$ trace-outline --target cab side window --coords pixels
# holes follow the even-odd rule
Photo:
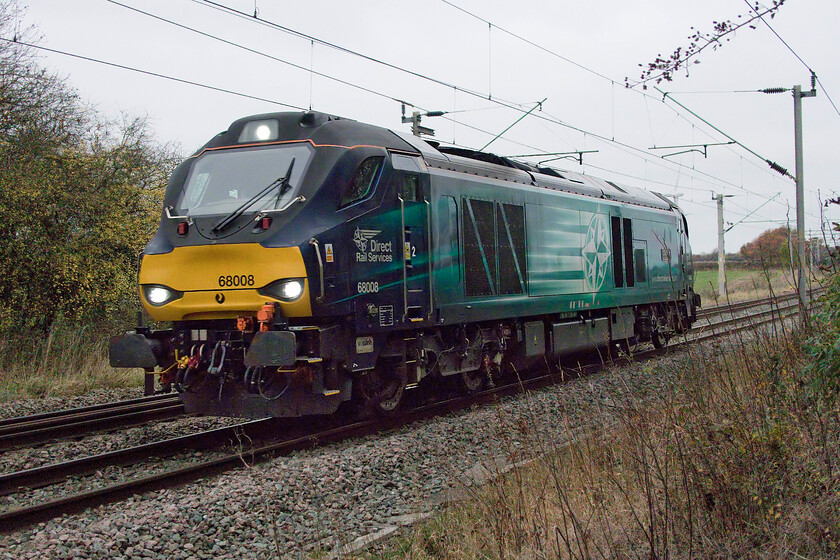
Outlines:
[[[397,190],[399,197],[404,201],[421,202],[423,199],[420,180],[420,175],[423,171],[420,158],[401,154],[391,153],[391,160],[392,164],[397,173],[396,177]]]
[[[400,195],[404,201],[420,201],[419,194],[420,189],[419,186],[419,176],[412,174],[406,174],[402,176],[402,181]]]
[[[343,196],[339,206],[343,207],[363,199],[370,193],[375,183],[381,169],[384,157],[372,157],[364,160],[359,166],[355,174]]]

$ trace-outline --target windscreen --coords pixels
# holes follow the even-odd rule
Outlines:
[[[312,154],[312,147],[308,144],[292,144],[220,150],[205,152],[193,165],[178,206],[178,212],[189,216],[224,215],[235,210],[275,182],[279,182],[286,174],[293,159],[294,163],[289,181],[285,186],[269,190],[249,207],[248,212],[275,208],[281,208],[296,196],[309,160]]]

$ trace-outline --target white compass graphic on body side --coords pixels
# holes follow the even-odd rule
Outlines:
[[[605,215],[594,214],[589,223],[584,244],[582,250],[585,288],[588,291],[600,291],[606,277],[608,263],[611,253],[608,223]]]
[[[359,251],[364,252],[367,250],[368,242],[371,238],[372,239],[382,231],[378,230],[360,229],[358,226],[355,231],[353,239]]]

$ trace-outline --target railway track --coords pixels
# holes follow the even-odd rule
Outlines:
[[[151,421],[177,418],[185,415],[184,408],[177,395],[157,395],[149,397],[64,410],[29,416],[0,420],[0,451],[25,445],[29,446],[71,437],[77,437],[104,430],[120,429],[144,424]]]
[[[758,321],[762,324],[766,323],[765,319],[769,317],[771,321],[777,319],[786,318],[799,312],[799,303],[795,295],[772,302],[768,301],[752,305],[746,305],[735,310],[721,309],[717,315],[705,315],[705,324],[700,324],[700,316],[689,334],[700,334],[711,329],[714,333],[719,328],[740,323]],[[760,306],[768,306],[768,309],[752,312],[747,315],[726,317],[726,313],[732,311],[742,311]],[[713,316],[725,317],[716,321],[710,321]]]
[[[0,513],[0,532],[9,532],[62,515],[121,500],[134,495],[178,486],[241,466],[244,461],[253,462],[262,461],[298,450],[400,427],[417,421],[554,384],[559,380],[593,373],[603,368],[604,364],[594,364],[570,371],[554,372],[487,390],[472,396],[452,398],[408,410],[396,419],[373,418],[344,425],[326,425],[314,430],[294,430],[273,441],[269,439],[279,431],[279,421],[272,419],[260,420],[89,457],[0,476],[0,495],[7,495],[27,489],[58,483],[73,477],[84,476],[104,467],[114,465],[131,465],[149,458],[171,456],[187,450],[226,446],[235,448],[212,459],[119,483]],[[633,353],[633,361],[648,360],[672,351],[682,345],[703,342],[798,315],[798,303],[795,298],[786,297],[782,304],[776,303],[766,310],[701,325],[693,336],[658,350],[651,349]],[[732,306],[719,306],[718,315],[732,311]],[[764,301],[744,306],[741,310],[772,303]]]
[[[794,292],[790,292],[773,297],[768,297],[738,302],[726,303],[704,307],[698,310],[697,315],[698,320],[704,318],[726,313],[738,312],[762,306],[785,303],[790,301],[794,301],[798,302],[798,294]],[[825,291],[825,288],[818,288],[810,291],[810,296],[812,299],[817,297]]]

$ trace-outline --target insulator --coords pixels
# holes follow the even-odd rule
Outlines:
[[[789,176],[789,174],[787,170],[776,163],[769,160],[765,160],[766,162],[770,167],[770,168],[779,173],[785,176]]]
[[[767,94],[774,94],[783,93],[789,90],[786,88],[779,87],[775,87],[773,88],[767,88],[759,90],[759,92]]]

